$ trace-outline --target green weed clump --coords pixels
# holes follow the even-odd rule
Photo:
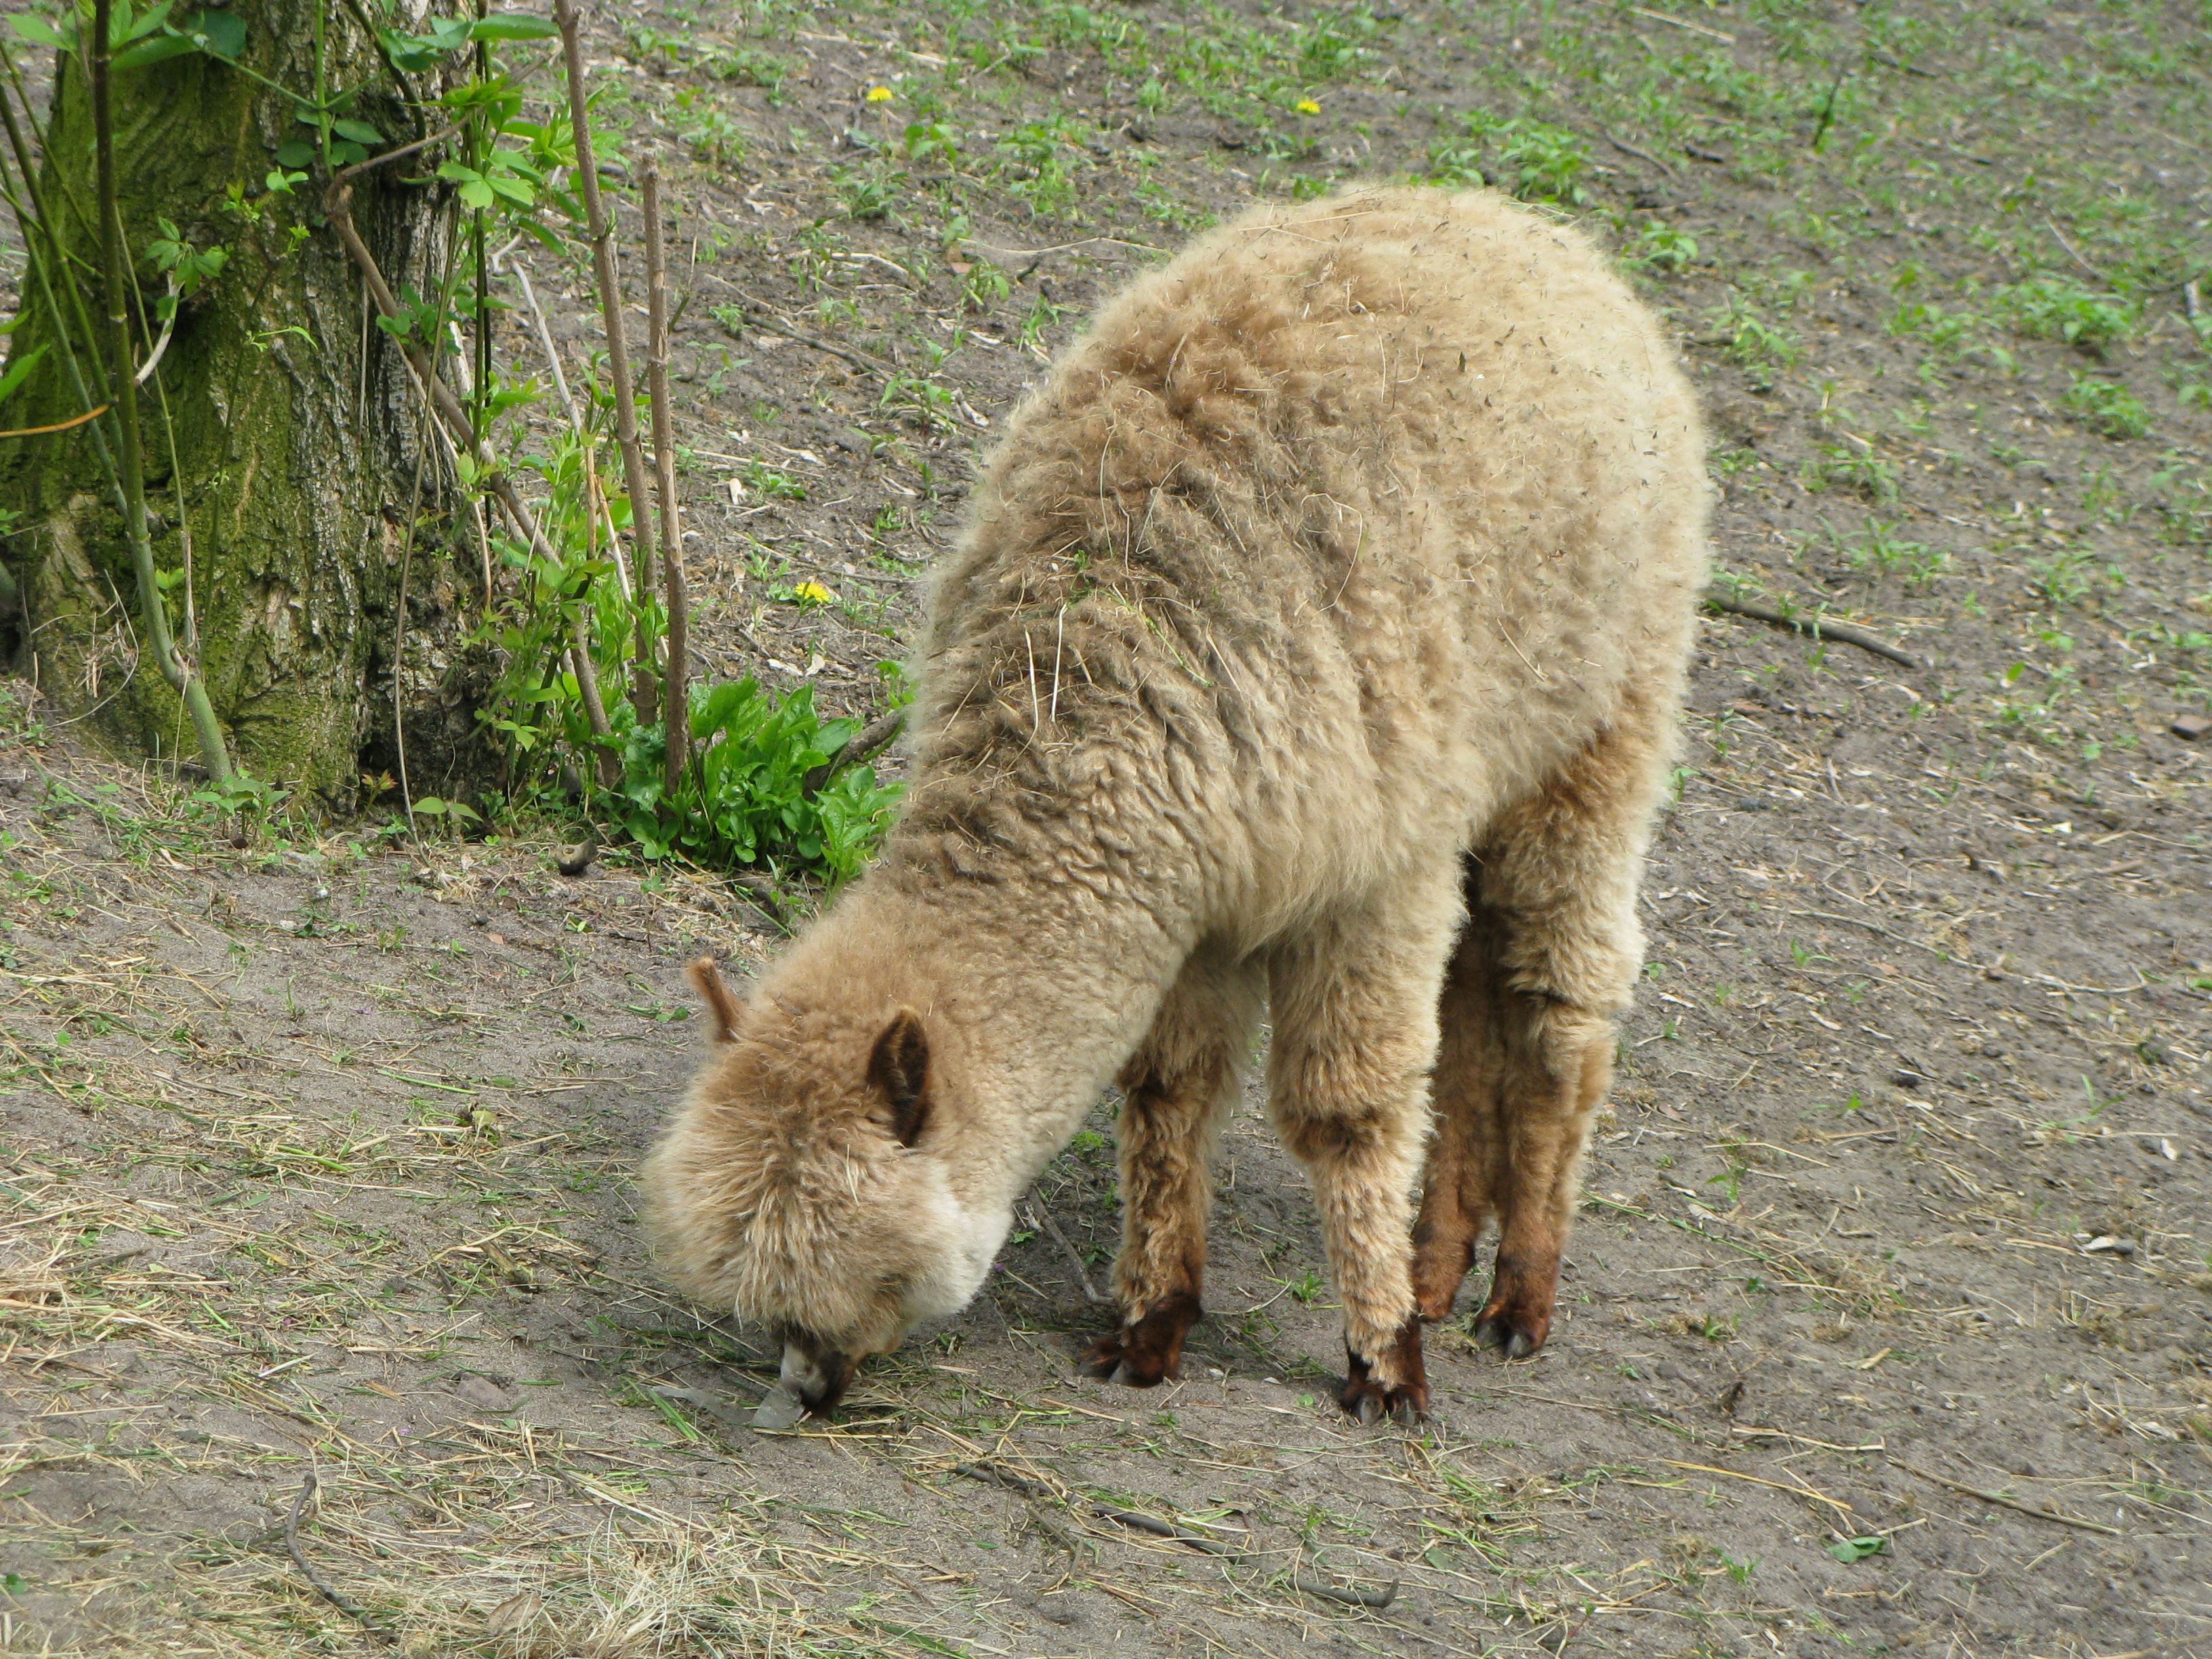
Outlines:
[[[1680,274],[1696,258],[1699,246],[1693,235],[1668,223],[1655,221],[1644,226],[1638,237],[1623,256],[1626,263],[1666,275]]]
[[[1948,571],[1950,554],[1898,534],[1899,522],[1869,517],[1857,535],[1846,537],[1831,532],[1847,560],[1859,569],[1899,576],[1910,585],[1923,586]]]
[[[2076,375],[2060,402],[2069,415],[2080,422],[2109,438],[2118,440],[2139,438],[2147,434],[2151,425],[2148,409],[2124,385]]]
[[[692,758],[673,797],[664,787],[664,733],[657,723],[640,724],[626,702],[607,710],[622,749],[621,780],[596,796],[594,803],[651,858],[680,855],[716,867],[792,862],[819,872],[833,888],[853,878],[888,825],[902,791],[879,782],[872,767],[854,766],[810,793],[807,775],[830,763],[860,726],[857,720],[819,719],[808,685],[777,699],[749,678],[695,690],[690,708]]]
[[[1575,132],[1529,117],[1498,119],[1484,110],[1464,112],[1460,133],[1443,135],[1431,143],[1427,181],[1450,186],[1498,183],[1519,200],[1581,208],[1593,198],[1579,179],[1589,164],[1585,142]]]
[[[1991,298],[1999,313],[2014,331],[2029,337],[2057,341],[2100,356],[2130,337],[2139,320],[2139,307],[2126,300],[2093,292],[2063,278],[2040,277],[1992,289]]]

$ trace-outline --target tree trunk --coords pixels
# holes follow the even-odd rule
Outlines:
[[[437,530],[451,472],[397,348],[372,322],[362,279],[320,218],[325,166],[286,195],[267,188],[280,144],[315,140],[294,101],[226,63],[194,54],[113,75],[121,216],[140,290],[138,361],[155,349],[164,276],[143,257],[167,220],[196,251],[222,246],[229,258],[207,287],[181,302],[171,339],[142,396],[149,507],[176,640],[200,672],[241,765],[342,811],[356,803],[363,775],[398,769],[392,667],[404,568],[409,619],[398,710],[414,792],[453,793],[481,754],[471,689],[483,674],[464,640],[465,612],[482,597],[471,522]],[[0,443],[0,505],[16,514],[7,554],[17,591],[13,653],[58,714],[120,747],[163,757],[195,753],[183,708],[137,635],[137,598],[107,454],[116,448],[109,416],[63,433]],[[10,361],[45,345],[48,353],[0,411],[0,428],[62,422],[106,400],[94,342],[82,325],[99,313],[90,110],[80,65],[64,56],[58,67],[38,185],[66,282],[27,273]],[[438,88],[409,85],[385,63],[350,5],[322,0],[236,0],[247,35],[239,64],[304,97],[322,84],[356,92],[342,112],[394,143],[419,136],[412,100]],[[406,162],[365,173],[352,192],[353,219],[395,289],[434,290],[445,246],[440,193],[410,180]],[[456,528],[470,557],[447,557]]]

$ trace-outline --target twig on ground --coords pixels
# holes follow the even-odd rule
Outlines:
[[[1846,1516],[1852,1514],[1847,1504],[1807,1486],[1795,1486],[1721,1468],[1669,1459],[1660,1459],[1662,1463],[1676,1468],[1723,1476],[1763,1486],[1796,1496],[1808,1498],[1830,1507]]]
[[[873,758],[894,742],[903,729],[906,715],[903,708],[882,715],[860,729],[830,759],[809,771],[802,781],[803,793],[814,795],[845,770]]]
[[[1094,1304],[1106,1304],[1111,1299],[1097,1291],[1090,1279],[1080,1255],[1042,1205],[1034,1202],[1030,1206],[1031,1214],[1059,1244],[1067,1256],[1087,1301]]]
[[[1706,589],[1702,601],[1708,609],[1753,619],[1804,634],[1819,640],[1832,640],[1849,644],[1915,670],[1925,666],[1918,659],[1861,629],[1820,617],[1795,615],[1736,598],[1717,588]]]
[[[760,313],[759,302],[752,302],[755,308],[748,311],[744,325],[788,339],[841,359],[853,366],[871,374],[886,375],[896,371],[890,367],[812,336],[766,319]],[[718,319],[718,325],[733,339],[741,337],[740,331]]]
[[[291,1559],[317,1593],[339,1610],[360,1623],[369,1634],[386,1645],[393,1644],[395,1638],[368,1612],[340,1594],[308,1563],[298,1542],[298,1530],[304,1507],[319,1489],[318,1475],[311,1469],[306,1475],[289,1516],[285,1529],[285,1543]]]
[[[1656,167],[1671,179],[1679,176],[1672,167],[1659,157],[1626,143],[1607,130],[1601,129],[1608,143],[1620,153],[1644,161]]]
[[[2125,1536],[2124,1529],[2033,1505],[1997,1492],[1975,1488],[1924,1470],[1898,1459],[1897,1466],[1923,1480],[1966,1495],[2029,1516],[2112,1536]]]
[[[1158,1516],[1093,1502],[1086,1506],[1091,1513],[1127,1528],[1219,1558],[1225,1562],[1240,1565],[1256,1565],[1252,1555],[1217,1540],[1194,1534]],[[1289,1581],[1295,1589],[1322,1599],[1378,1611],[1394,1603],[1401,1586],[1395,1581],[1381,1589],[1365,1590],[1328,1583],[1300,1569],[1291,1573]],[[1050,1488],[985,1460],[954,1464],[951,1472],[973,1479],[994,1481],[1035,1500],[1056,1497]]]

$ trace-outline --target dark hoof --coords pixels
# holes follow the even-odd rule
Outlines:
[[[1495,1309],[1486,1310],[1474,1326],[1473,1335],[1477,1346],[1500,1350],[1508,1362],[1528,1357],[1542,1346],[1548,1334],[1548,1319],[1531,1320]]]
[[[1127,1334],[1103,1338],[1091,1345],[1078,1359],[1078,1369],[1083,1375],[1130,1387],[1150,1388],[1177,1374],[1178,1368],[1170,1368],[1160,1364],[1157,1356],[1133,1352]]]
[[[1422,1320],[1431,1322],[1448,1318],[1473,1261],[1474,1253],[1471,1240],[1451,1247],[1434,1241],[1418,1245],[1413,1273],[1416,1309]]]
[[[1449,1291],[1419,1294],[1416,1297],[1416,1309],[1419,1318],[1426,1322],[1437,1322],[1449,1317],[1455,1299],[1457,1287],[1455,1283]]]
[[[1127,1326],[1117,1334],[1102,1338],[1085,1350],[1077,1362],[1084,1375],[1127,1386],[1146,1389],[1179,1377],[1184,1337],[1201,1311],[1196,1297],[1184,1294]]]
[[[1338,1399],[1346,1413],[1364,1425],[1373,1425],[1386,1419],[1408,1428],[1428,1417],[1430,1401],[1422,1352],[1419,1315],[1408,1319],[1391,1340],[1389,1368],[1402,1380],[1395,1384],[1387,1383],[1375,1375],[1376,1364],[1347,1346],[1347,1381]]]

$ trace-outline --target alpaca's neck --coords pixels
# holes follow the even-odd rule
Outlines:
[[[978,1195],[1010,1200],[1071,1138],[1116,1070],[1141,1039],[1189,944],[1167,932],[1157,914],[1132,900],[1116,903],[1051,882],[913,882],[895,868],[875,871],[842,901],[832,922],[842,945],[865,954],[870,979],[921,1014],[957,1120],[940,1127],[968,1141],[957,1163],[972,1172]]]

